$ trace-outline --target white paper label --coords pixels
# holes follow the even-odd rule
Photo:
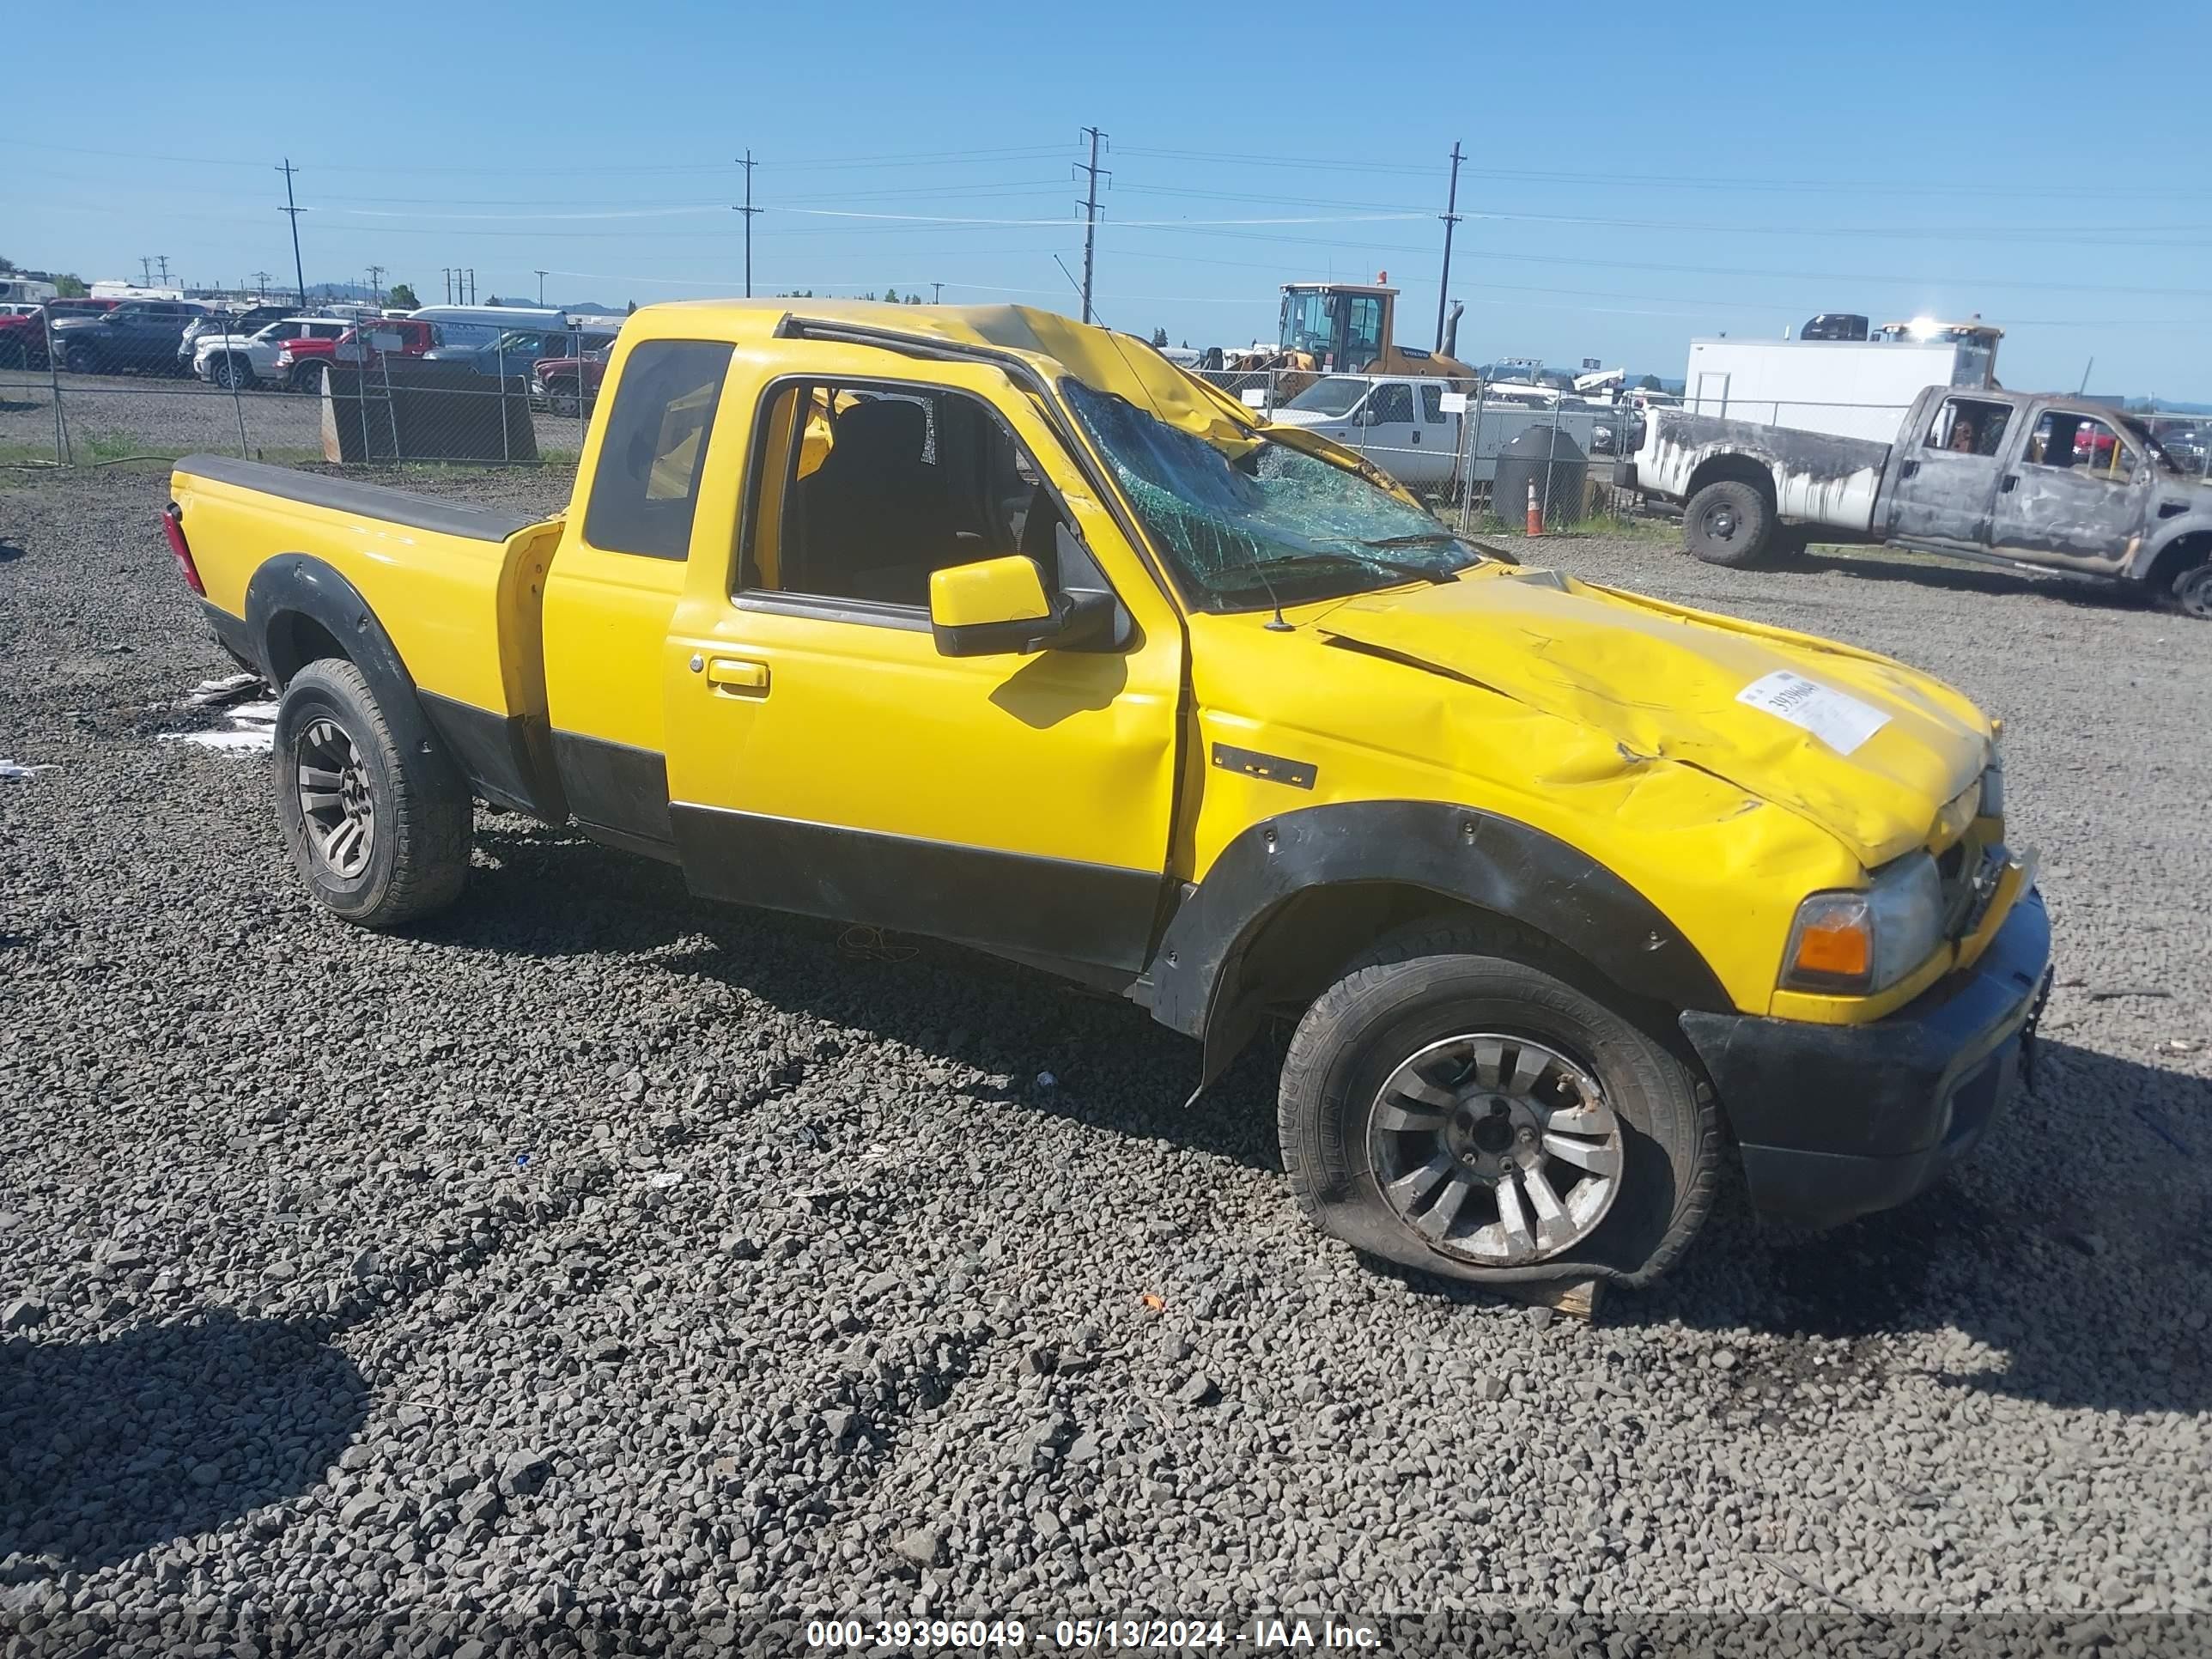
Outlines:
[[[1245,405],[1254,408],[1264,408],[1267,401],[1267,393],[1265,388],[1248,388],[1242,392],[1241,398]]]
[[[1814,735],[1840,755],[1849,756],[1889,721],[1889,715],[1859,700],[1789,671],[1775,671],[1744,688],[1736,696],[1739,702],[1765,710]]]
[[[1458,414],[1466,412],[1468,402],[1468,393],[1449,390],[1441,392],[1441,410],[1447,414]]]

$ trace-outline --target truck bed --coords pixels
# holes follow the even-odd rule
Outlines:
[[[1764,469],[1772,479],[1778,511],[1784,519],[1858,536],[1873,534],[1877,497],[1893,447],[1890,443],[1698,414],[1684,410],[1653,410],[1644,442],[1634,458],[1634,488],[1677,501],[1684,501],[1706,481],[1699,474],[1727,460],[1747,461]]]
[[[207,619],[228,649],[278,684],[318,652],[313,629],[346,639],[349,655],[362,641],[419,695],[422,707],[488,798],[538,811],[529,750],[542,741],[546,705],[538,614],[544,577],[561,522],[443,500],[396,489],[230,458],[198,455],[178,462],[171,482],[180,523],[204,587]]]

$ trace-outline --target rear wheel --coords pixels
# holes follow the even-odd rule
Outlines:
[[[1732,479],[1707,484],[1692,496],[1684,511],[1684,533],[1688,550],[1703,562],[1729,568],[1745,568],[1756,564],[1769,553],[1774,516],[1763,494],[1753,484]]]
[[[1638,1284],[1655,1277],[1681,1255],[1711,1206],[1720,1158],[1718,1111],[1682,1063],[1636,1025],[1568,982],[1528,963],[1486,954],[1475,939],[1447,932],[1386,948],[1324,993],[1300,1022],[1284,1067],[1278,1120],[1285,1164],[1302,1208],[1326,1231],[1382,1257],[1471,1283],[1598,1276]]]
[[[434,912],[459,897],[467,870],[473,809],[465,787],[444,761],[404,750],[397,744],[365,678],[353,663],[328,659],[313,662],[292,680],[280,703],[273,746],[279,821],[292,859],[316,898],[337,916],[367,927],[392,927]]]

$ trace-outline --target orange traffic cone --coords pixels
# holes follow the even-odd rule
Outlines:
[[[1526,517],[1526,534],[1530,537],[1540,537],[1544,532],[1542,510],[1534,481],[1530,479],[1528,487]]]

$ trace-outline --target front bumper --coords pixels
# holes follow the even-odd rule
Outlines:
[[[1736,1136],[1753,1201],[1759,1208],[1808,1225],[1825,1226],[1900,1205],[1929,1187],[1978,1142],[2032,1065],[2034,1022],[2048,985],[2051,946],[2047,914],[2039,890],[2020,898],[1978,963],[1886,1018],[1861,1026],[1826,1026],[1753,1016],[1686,1012],[1680,1025],[1707,1070]]]

